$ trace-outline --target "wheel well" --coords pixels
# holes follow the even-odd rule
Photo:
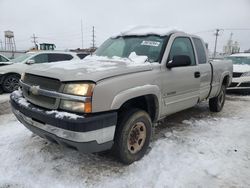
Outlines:
[[[157,118],[159,111],[158,99],[157,98],[155,95],[144,95],[146,96],[142,96],[131,99],[125,102],[120,108],[118,112],[118,117],[123,111],[128,110],[132,108],[138,108],[143,110],[147,112],[151,118],[152,122],[154,122],[158,119]]]
[[[225,76],[223,80],[222,85],[224,85],[228,87],[229,85],[229,75]]]

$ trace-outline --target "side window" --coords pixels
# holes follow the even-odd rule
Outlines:
[[[206,52],[204,48],[203,44],[201,40],[197,38],[193,38],[194,43],[197,54],[198,59],[198,63],[201,64],[205,64],[207,61]]]
[[[191,61],[191,65],[196,65],[195,58],[193,47],[190,39],[186,37],[179,37],[175,39],[171,47],[169,55],[168,61],[172,60],[174,56],[181,55],[185,55],[190,57]]]
[[[61,54],[57,53],[59,54],[55,53],[56,54],[52,53],[50,54],[49,55],[49,62],[51,62],[64,61],[73,59],[73,56],[69,54]]]
[[[48,62],[48,54],[40,54],[36,55],[36,56],[32,58],[35,62],[36,63],[44,63]]]

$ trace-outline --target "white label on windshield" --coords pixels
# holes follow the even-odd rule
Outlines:
[[[158,47],[160,44],[160,42],[152,41],[142,41],[141,45],[151,46]]]

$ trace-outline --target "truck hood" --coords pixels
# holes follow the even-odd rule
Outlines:
[[[48,77],[59,79],[61,81],[78,81],[82,80],[98,82],[100,80],[121,75],[125,74],[129,74],[139,72],[152,70],[152,65],[148,62],[140,62],[142,63],[113,59],[98,59],[100,60],[92,59],[84,59],[82,60],[66,61],[62,62],[50,63],[44,63],[38,66],[36,66],[26,70],[26,73]]]
[[[250,65],[242,64],[243,65],[238,64],[234,64],[233,67],[233,72],[240,72],[238,73],[250,72]]]

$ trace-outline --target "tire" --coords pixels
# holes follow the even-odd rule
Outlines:
[[[224,85],[222,85],[220,92],[218,96],[210,99],[209,102],[209,108],[211,112],[220,112],[222,110],[225,103],[226,95],[226,86]]]
[[[118,125],[115,136],[114,150],[115,154],[122,163],[127,165],[133,163],[133,162],[141,159],[145,154],[148,148],[150,142],[152,131],[152,124],[150,116],[145,111],[137,109],[133,109],[131,110],[121,114],[120,118],[118,120]]]
[[[19,83],[20,75],[16,74],[11,74],[7,76],[6,76],[3,81],[2,83],[2,87],[5,92],[10,93],[18,89],[19,85]]]

